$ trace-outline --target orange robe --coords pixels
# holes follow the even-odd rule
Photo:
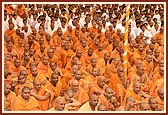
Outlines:
[[[40,80],[40,84],[41,83],[45,80],[46,80],[46,78],[43,74],[39,73],[38,74],[36,77],[38,77],[36,78]],[[32,84],[35,77],[33,77],[31,73],[29,75],[28,73],[27,81],[31,82]]]
[[[97,29],[98,28],[95,28],[91,27],[90,29],[89,27],[89,31],[95,33],[96,33]]]
[[[19,46],[21,45],[17,44],[14,46],[14,48],[16,51],[18,55],[18,57],[21,61],[24,51],[24,46]]]
[[[85,90],[83,88],[79,87],[79,91],[76,93],[75,91],[74,98],[75,99],[79,102],[81,103],[81,105],[85,103],[85,102],[89,100],[89,97]]]
[[[11,35],[15,33],[15,30],[13,29],[11,30],[7,29],[4,33],[5,38],[6,37],[8,37],[13,36]]]
[[[62,86],[63,91],[66,91],[68,89],[68,85],[69,81],[73,78],[72,74],[70,72],[66,72],[63,77],[60,78],[61,83],[63,83]]]
[[[22,5],[21,8],[18,8],[18,6],[15,7],[15,11],[17,11],[17,15],[20,16],[22,16],[25,12],[26,10],[24,5]]]
[[[17,84],[14,89],[14,91],[17,96],[21,94],[22,90],[22,88],[25,86],[29,86],[27,87],[33,88],[33,84],[27,81],[25,82],[27,83],[21,84]]]
[[[49,105],[48,107],[49,103],[49,98],[46,98],[48,99],[41,101],[42,100],[38,100],[40,108],[40,110],[44,111],[47,110],[48,110]],[[46,93],[46,88],[47,87],[43,86],[41,88],[37,93],[37,95],[44,96]]]
[[[142,62],[145,64],[143,64],[145,68],[145,70],[149,77],[151,74],[151,73],[153,70],[154,65],[153,62],[150,62],[150,63],[145,60]]]
[[[110,58],[120,58],[120,56],[119,52],[115,49],[111,52]]]
[[[123,103],[124,106],[126,103],[127,96],[128,98],[130,96],[134,97],[138,105],[138,102],[142,99],[140,98],[142,97],[137,94],[132,90],[127,90],[125,96]]]
[[[136,49],[132,57],[133,62],[132,60],[132,62],[136,63],[134,62],[138,59],[143,60],[146,55],[146,52],[145,51],[141,52],[140,52],[137,50]]]
[[[156,37],[161,37],[161,40],[164,41],[164,32],[162,35],[159,31],[159,33],[156,33],[154,37],[156,39],[158,38]]]
[[[44,52],[41,52],[40,49],[38,49],[35,54],[34,53],[36,60],[37,58],[37,62],[40,61],[41,61],[42,57],[47,53],[47,49],[44,50]]]
[[[104,91],[106,87],[109,87],[106,85],[105,84],[103,88],[100,88],[97,84],[93,84],[89,90],[89,94],[95,94],[96,89],[97,90],[102,91]]]
[[[97,63],[97,67],[100,67],[100,73],[103,75],[105,71],[107,66],[109,65],[109,61],[108,60],[106,64],[104,58],[101,58]]]
[[[115,75],[112,75],[110,80],[109,85],[116,93],[116,97],[118,98],[119,97],[124,97],[125,95],[126,90],[122,84],[122,82],[119,78],[117,74],[113,74]]]
[[[18,97],[17,95],[15,102],[14,102],[12,107],[12,111],[36,111],[40,110],[39,106],[39,102],[32,96],[30,96],[29,101],[23,99],[21,95],[19,95]]]
[[[11,13],[15,10],[14,9],[12,5],[5,5],[4,10],[8,11],[7,12],[7,14],[13,14]]]
[[[7,110],[12,109],[12,106],[16,98],[16,94],[15,93],[11,91],[12,92],[8,92],[10,93],[6,96],[4,94],[4,111],[9,111]]]
[[[12,75],[10,77],[9,75],[7,79],[12,80],[16,80],[17,82],[18,76],[17,75],[19,74],[21,70],[26,70],[26,68],[21,65],[17,68],[15,65],[11,65],[9,68],[9,69],[12,73]]]
[[[157,97],[158,95],[157,90],[159,89],[157,88],[164,87],[164,78],[163,77],[159,79],[154,82],[151,83],[153,83],[151,88],[150,93],[152,96]]]
[[[118,37],[117,33],[114,33],[113,36],[113,38],[120,42],[121,41],[119,35]]]
[[[91,58],[93,58],[97,59],[99,57],[97,55],[93,53],[92,56],[89,56],[87,52],[84,54],[83,55],[83,56],[85,59],[86,68],[90,63],[91,62]]]
[[[155,73],[152,79],[153,82],[156,82],[158,79],[163,78],[165,77],[163,75],[162,77],[158,71],[156,74]]]
[[[107,66],[104,73],[104,77],[106,78],[106,81],[110,81],[111,77],[116,74],[117,74],[117,69],[113,63],[113,61],[111,64]]]
[[[107,109],[108,111],[112,110],[110,108],[110,102],[104,95],[100,95],[99,97],[102,105],[104,105]]]
[[[98,49],[96,49],[93,54],[96,54],[98,56],[98,60],[101,58],[103,58],[105,53],[108,53],[106,52],[108,51],[103,49],[102,51],[98,51]]]
[[[49,66],[44,65],[42,62],[40,62],[37,67],[37,69],[40,73],[44,75],[44,76],[47,75]]]
[[[76,54],[72,51],[74,50],[64,50],[64,49],[60,51],[60,54],[63,67],[66,67],[67,63],[71,61],[71,58]],[[67,56],[71,55],[70,56],[70,57]]]

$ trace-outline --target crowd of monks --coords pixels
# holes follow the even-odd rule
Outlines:
[[[4,20],[3,18],[4,48],[4,76],[4,111],[164,111],[164,94],[165,90],[164,85],[164,38],[164,4],[131,4],[130,7],[128,34],[127,76],[124,76],[123,56],[124,52],[125,23],[126,17],[126,4],[59,4],[4,4]]]

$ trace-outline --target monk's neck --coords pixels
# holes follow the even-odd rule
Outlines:
[[[51,82],[54,87],[56,87],[57,83],[53,82]]]
[[[95,111],[95,107],[89,104],[91,109],[93,110],[91,111]]]
[[[10,92],[8,93],[4,93],[5,97],[7,98]]]
[[[137,75],[141,77],[143,74],[137,73]]]
[[[110,101],[110,98],[105,95],[104,95],[107,100]]]

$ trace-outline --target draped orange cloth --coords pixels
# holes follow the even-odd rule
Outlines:
[[[6,111],[12,109],[12,106],[16,98],[16,94],[15,93],[11,91],[12,92],[8,92],[10,93],[6,96],[5,94],[4,99],[4,111]]]
[[[44,111],[47,110],[48,110],[49,104],[49,98],[46,98],[48,99],[41,101],[43,100],[38,100],[40,108],[40,110]],[[40,87],[42,88],[37,92],[37,95],[44,96],[46,93],[46,89],[48,89],[44,86]]]
[[[81,103],[81,105],[85,103],[85,102],[89,100],[89,97],[85,90],[83,88],[79,87],[79,90],[76,94],[75,92],[74,99],[75,99]]]
[[[23,99],[21,95],[19,95],[18,97],[17,95],[15,102],[14,102],[12,107],[12,111],[39,111],[40,109],[39,103],[34,97],[30,96],[29,101]]]

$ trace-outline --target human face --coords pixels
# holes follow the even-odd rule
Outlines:
[[[82,78],[82,74],[81,71],[78,70],[77,72],[76,70],[75,77],[78,81],[79,80]]]
[[[22,97],[26,100],[28,100],[30,97],[30,90],[28,89],[24,90],[22,92]]]
[[[61,111],[63,111],[65,107],[65,100],[64,99],[60,99],[56,104],[56,110]]]
[[[43,63],[44,65],[48,65],[48,58],[49,57],[45,56],[43,58]]]
[[[34,68],[31,68],[31,72],[33,76],[37,76],[38,72],[36,67],[32,67]]]
[[[158,109],[158,101],[157,103],[156,99],[152,99],[150,103],[150,108],[153,110]]]
[[[98,96],[95,95],[89,99],[89,104],[93,106],[94,107],[96,107],[98,104],[99,100]]]
[[[88,55],[91,56],[92,56],[93,52],[93,50],[92,49],[88,49]]]
[[[79,83],[78,82],[74,82],[72,85],[72,89],[75,93],[76,92],[79,90]]]
[[[97,60],[96,59],[92,59],[91,61],[91,65],[94,67],[96,67]]]
[[[76,55],[79,59],[82,55],[82,51],[81,50],[77,50]]]
[[[54,53],[55,52],[51,49],[49,49],[47,53],[48,55],[48,57],[52,58]]]
[[[111,90],[107,90],[105,93],[105,95],[109,98],[107,99],[111,99],[114,95],[114,92]]]
[[[58,75],[56,74],[52,74],[51,80],[55,85],[58,81]]]
[[[98,70],[97,68],[93,68],[92,71],[92,75],[96,77],[97,76],[99,75]]]
[[[24,75],[19,75],[18,78],[18,80],[20,84],[24,84],[26,81],[26,76]]]
[[[101,88],[103,88],[105,84],[105,79],[106,78],[102,77],[98,79],[97,82],[98,86]]]
[[[141,85],[139,84],[135,84],[137,85],[133,86],[133,90],[137,95],[141,89]]]
[[[11,91],[11,85],[9,84],[5,84],[4,91],[5,96],[6,95],[10,93],[9,92]]]
[[[164,99],[164,90],[161,90],[159,94],[158,94],[161,99]]]
[[[16,67],[18,68],[21,64],[19,59],[16,59],[14,62]]]
[[[105,60],[109,60],[110,58],[110,57],[109,53],[105,53],[107,54],[104,54],[104,58]]]
[[[164,74],[164,67],[159,67],[159,72],[162,77]]]
[[[50,62],[50,68],[54,71],[56,69],[56,65],[53,61],[51,64]]]
[[[34,83],[34,87],[38,92],[41,88],[41,84],[39,80],[38,80]]]
[[[141,106],[143,106],[141,109],[141,111],[150,111],[150,107],[149,104],[145,104]]]
[[[139,48],[138,48],[141,53],[142,51],[143,53],[144,49],[143,45],[139,45]]]

